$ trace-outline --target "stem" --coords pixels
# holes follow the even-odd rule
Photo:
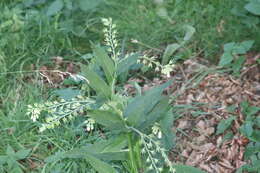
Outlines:
[[[141,143],[139,139],[136,143],[135,147],[136,151],[136,156],[137,154],[136,158],[137,157],[136,159],[138,168],[141,170],[143,169],[142,165],[141,152]]]
[[[132,142],[132,134],[130,133],[127,134],[128,142],[129,152],[129,156],[131,164],[131,169],[133,172],[134,173],[138,173],[138,170],[134,155],[134,150]]]

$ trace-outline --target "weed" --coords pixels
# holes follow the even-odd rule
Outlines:
[[[239,43],[233,43],[235,42],[228,43],[224,45],[224,52],[220,59],[219,66],[223,67],[227,67],[231,68],[233,75],[239,76],[240,69],[241,69],[245,61],[245,57],[242,55],[247,53],[252,46],[254,42],[255,41],[249,40],[251,41],[246,41]]]
[[[169,104],[169,98],[161,95],[164,89],[170,85],[170,81],[147,92],[143,95],[138,95],[133,98],[129,98],[120,94],[115,90],[118,78],[123,73],[127,73],[133,64],[137,64],[138,54],[136,54],[119,59],[119,54],[117,50],[117,45],[115,25],[112,23],[112,19],[103,19],[106,46],[110,56],[106,52],[102,47],[93,45],[94,57],[91,61],[102,70],[98,72],[93,64],[88,66],[82,65],[82,72],[86,79],[87,83],[95,92],[95,98],[93,95],[86,99],[81,96],[70,101],[61,100],[61,101],[48,102],[44,104],[35,104],[32,106],[28,106],[28,113],[31,117],[33,121],[39,121],[44,114],[46,117],[41,124],[40,131],[53,128],[60,125],[61,122],[71,121],[76,115],[82,114],[86,116],[88,122],[98,123],[105,132],[110,134],[105,148],[92,153],[90,149],[76,148],[68,152],[59,153],[58,156],[52,156],[47,158],[47,162],[57,161],[66,158],[85,158],[88,163],[98,172],[116,172],[115,168],[107,163],[108,160],[99,158],[98,155],[102,155],[102,153],[111,153],[112,151],[121,155],[110,157],[110,161],[118,160],[127,162],[127,171],[137,173],[141,171],[154,171],[159,173],[168,168],[169,172],[175,172],[175,168],[169,160],[165,148],[171,148],[173,139],[170,130],[172,125],[171,123],[173,118]],[[91,147],[101,146],[100,141],[95,141]],[[153,126],[153,131],[157,136],[150,133]],[[161,157],[165,163],[161,162]],[[145,157],[146,161],[142,162]]]

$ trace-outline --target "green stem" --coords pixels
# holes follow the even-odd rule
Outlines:
[[[139,139],[136,143],[135,147],[136,151],[136,156],[137,158],[136,159],[138,168],[140,169],[138,170],[142,170],[143,169],[142,165],[141,152],[141,143]]]
[[[132,173],[138,173],[138,170],[134,155],[134,150],[132,140],[132,134],[130,133],[127,134],[128,142],[129,152],[129,156],[131,164],[131,167]]]

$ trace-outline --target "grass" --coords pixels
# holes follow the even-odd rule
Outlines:
[[[94,140],[95,134],[87,134],[79,128],[77,123],[68,125],[63,128],[49,131],[43,134],[39,134],[36,127],[32,123],[28,116],[25,116],[27,105],[36,102],[43,102],[50,97],[50,90],[42,86],[35,83],[29,83],[25,80],[28,75],[23,73],[7,73],[9,72],[29,70],[32,63],[38,68],[46,62],[50,63],[50,58],[57,55],[62,56],[66,59],[76,61],[82,61],[79,56],[90,52],[90,41],[98,42],[102,42],[100,28],[99,17],[112,17],[116,23],[121,37],[125,43],[125,50],[145,50],[147,47],[130,43],[130,39],[136,39],[148,46],[162,50],[169,44],[177,42],[184,34],[182,28],[184,24],[189,24],[196,28],[196,32],[192,41],[187,45],[187,49],[195,53],[203,50],[202,56],[211,60],[214,64],[222,51],[222,45],[228,42],[235,41],[237,42],[250,39],[255,39],[255,50],[259,49],[260,41],[260,30],[256,27],[249,27],[241,23],[241,18],[231,14],[231,9],[241,3],[242,4],[247,1],[213,0],[200,0],[194,1],[186,0],[182,0],[177,4],[169,0],[165,0],[163,6],[167,11],[172,22],[157,15],[158,6],[150,1],[136,0],[127,1],[117,0],[108,0],[101,6],[99,11],[89,14],[86,19],[83,19],[85,14],[78,15],[76,19],[80,21],[77,25],[86,27],[89,24],[84,36],[66,32],[60,28],[63,18],[47,18],[41,15],[29,16],[26,10],[22,11],[19,6],[20,2],[12,0],[0,4],[0,8],[3,13],[0,14],[0,117],[0,155],[4,155],[8,144],[16,150],[27,148],[32,149],[34,154],[29,157],[47,172],[54,172],[65,166],[68,172],[83,172],[87,169],[84,161],[80,162],[68,162],[68,164],[60,163],[49,167],[42,165],[45,158],[57,150],[68,150],[85,143],[90,140]],[[3,21],[11,21],[13,24],[3,27]],[[35,172],[40,172],[41,168],[32,170]],[[186,59],[189,54],[184,54],[182,58]],[[14,21],[14,15],[18,17]]]
[[[126,1],[115,0],[113,1],[108,1],[108,5],[107,10],[104,10],[103,16],[111,16],[117,22],[119,33],[122,33],[122,37],[126,37],[128,39],[136,39],[150,46],[163,49],[168,44],[178,42],[179,39],[183,37],[183,25],[188,24],[196,28],[195,36],[188,47],[195,51],[203,50],[203,54],[202,56],[216,62],[219,55],[222,51],[222,45],[228,42],[235,41],[241,41],[249,39],[254,39],[260,35],[259,29],[256,26],[251,28],[241,23],[241,18],[234,15],[231,12],[233,8],[243,6],[246,1],[244,0],[240,1],[218,0],[214,1],[200,0],[196,1],[182,0],[177,4],[173,1],[165,0],[164,6],[168,13],[169,18],[173,21],[172,23],[167,20],[162,18],[157,15],[157,11],[158,7],[153,3],[148,3],[145,1],[133,0],[130,4]],[[259,45],[259,40],[256,40],[256,45]],[[257,50],[258,46],[255,47]]]

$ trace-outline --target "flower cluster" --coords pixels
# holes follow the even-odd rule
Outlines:
[[[158,139],[161,139],[162,137],[162,133],[158,123],[155,123],[153,127],[152,125],[152,133],[156,136],[157,136]]]
[[[175,173],[175,169],[172,166],[172,164],[168,157],[164,148],[162,147],[161,146],[159,141],[154,140],[152,136],[148,136],[144,134],[142,134],[141,137],[142,150],[142,154],[146,154],[147,156],[146,163],[149,164],[149,170],[155,170],[156,173],[158,173],[162,172],[163,168],[163,165],[159,162],[158,155],[160,155],[164,160],[166,164],[169,168],[169,170],[171,173]]]
[[[167,76],[168,77],[170,77],[170,73],[172,72],[174,67],[175,67],[175,65],[172,60],[167,64],[165,65],[161,65],[159,61],[154,56],[150,57],[149,58],[146,54],[142,56],[141,60],[138,60],[138,63],[142,63],[143,64],[149,68],[154,68],[156,72],[157,71],[161,71],[159,72]]]
[[[37,121],[40,117],[41,114],[44,114],[44,123],[41,123],[41,126],[39,130],[41,132],[47,129],[52,129],[57,126],[58,126],[62,123],[61,122],[65,123],[70,121],[75,118],[75,116],[79,115],[84,113],[84,109],[89,108],[90,104],[95,103],[92,100],[83,98],[84,97],[79,96],[79,97],[71,99],[70,101],[63,100],[51,102],[48,102],[41,104],[36,103],[32,105],[28,105],[27,113],[31,118],[33,122]],[[91,122],[93,124],[94,124],[92,120]],[[92,129],[94,128],[89,128]]]
[[[117,52],[118,43],[116,35],[117,35],[116,25],[112,23],[112,18],[102,18],[102,22],[105,27],[103,30],[105,39],[105,45],[108,46],[108,52],[112,53],[111,54],[111,58],[114,60],[116,60],[119,54],[119,52]]]
[[[84,123],[86,126],[86,131],[89,132],[93,130],[94,130],[94,128],[95,120],[91,118],[88,118],[88,119],[84,121]]]
[[[126,127],[129,129],[133,131],[139,135],[140,136],[140,140],[142,147],[141,152],[145,157],[146,155],[146,162],[148,165],[149,166],[148,169],[151,170],[155,171],[157,173],[161,173],[163,170],[163,165],[158,158],[162,157],[162,158],[165,162],[167,167],[169,167],[169,172],[172,173],[176,173],[176,171],[173,167],[171,162],[168,157],[166,153],[166,151],[161,145],[160,141],[158,139],[158,135],[156,139],[154,135],[154,134],[147,135],[143,133],[135,128],[131,127]],[[157,123],[154,124],[156,125],[152,128],[152,132],[161,132]]]

